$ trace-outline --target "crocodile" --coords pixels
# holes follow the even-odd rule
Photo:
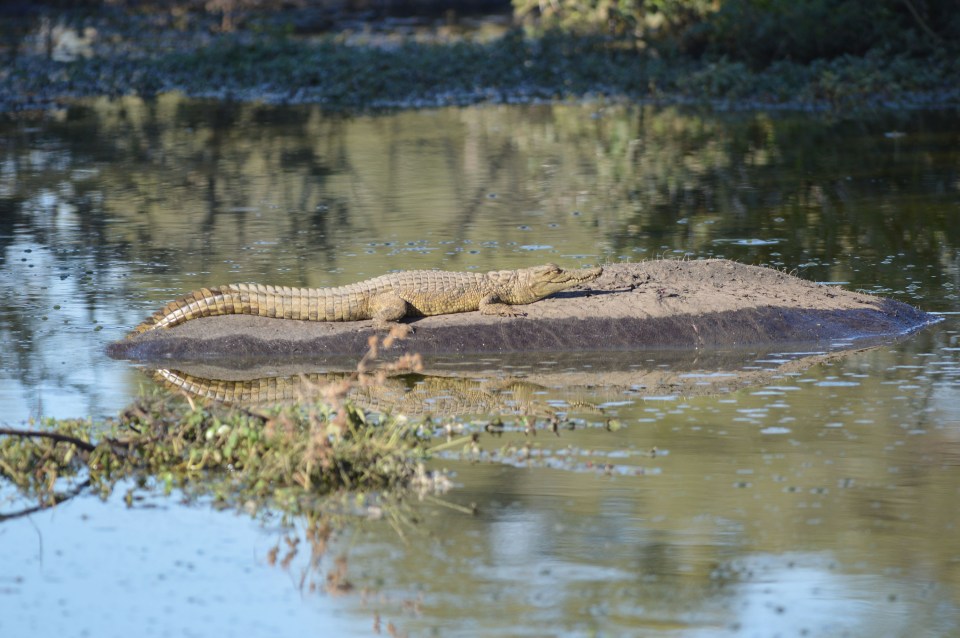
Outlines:
[[[317,288],[285,287],[244,283],[201,289],[169,303],[134,329],[132,336],[160,328],[170,328],[196,318],[236,314],[311,321],[355,321],[372,319],[376,326],[383,327],[409,316],[427,316],[477,311],[487,315],[515,316],[522,315],[513,306],[532,303],[553,294],[594,280],[603,273],[602,267],[567,270],[549,262],[545,265],[521,269],[493,271],[482,273],[424,270],[402,271],[339,287]]]

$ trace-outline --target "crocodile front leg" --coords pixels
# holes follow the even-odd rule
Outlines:
[[[490,315],[496,315],[510,317],[525,316],[525,313],[516,310],[514,306],[504,303],[494,294],[490,294],[483,298],[479,304],[479,310],[481,314]]]

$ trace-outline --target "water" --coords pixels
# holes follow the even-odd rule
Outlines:
[[[218,512],[207,502],[158,495],[126,507],[122,488],[104,502],[84,495],[52,510],[0,523],[0,634],[104,632],[97,605],[110,607],[110,630],[211,635],[220,627],[262,636],[308,631],[362,635],[395,628],[411,635],[954,635],[960,632],[960,513],[960,327],[956,319],[960,265],[960,134],[955,113],[887,114],[859,122],[764,114],[719,115],[671,108],[578,105],[470,108],[341,118],[309,108],[288,109],[204,104],[168,95],[155,102],[95,101],[45,120],[0,124],[0,421],[13,427],[40,416],[111,416],[152,383],[140,370],[103,356],[103,348],[172,296],[210,283],[244,281],[313,286],[342,284],[400,268],[495,269],[555,261],[569,266],[658,257],[724,257],[791,270],[805,278],[889,296],[943,314],[946,321],[909,339],[766,377],[736,392],[646,394],[611,386],[566,391],[533,388],[535,399],[569,413],[576,429],[532,434],[509,418],[502,436],[483,434],[475,456],[446,453],[433,464],[450,470],[457,487],[443,498],[453,505],[478,507],[476,516],[432,501],[408,504],[420,523],[398,530],[386,521],[368,521],[343,530],[316,564],[309,558],[308,525]],[[772,368],[795,353],[758,350],[739,367]],[[527,377],[569,364],[531,361],[509,366],[511,376]],[[633,365],[653,370],[678,367],[668,356],[644,352]],[[352,590],[326,586],[344,559]],[[6,486],[0,492],[4,512],[23,506]],[[460,416],[465,428],[479,427],[490,415]],[[289,539],[301,549],[284,565]]]

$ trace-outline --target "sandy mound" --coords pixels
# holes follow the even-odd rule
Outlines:
[[[604,275],[584,288],[568,291],[521,308],[527,316],[511,318],[482,315],[478,312],[420,318],[410,322],[415,334],[393,345],[389,353],[414,352],[425,354],[501,353],[533,351],[555,352],[727,347],[766,344],[805,343],[829,344],[833,342],[902,335],[936,321],[935,317],[903,303],[809,282],[771,269],[740,264],[726,260],[664,261],[606,265]],[[109,356],[144,361],[258,359],[282,357],[311,358],[362,355],[367,349],[369,336],[374,333],[371,322],[310,322],[243,316],[225,316],[193,320],[169,330],[157,330],[109,345]]]

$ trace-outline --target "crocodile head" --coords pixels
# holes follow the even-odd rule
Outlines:
[[[511,304],[528,304],[553,294],[596,279],[603,271],[602,267],[567,270],[551,262],[545,265],[511,271],[501,271],[490,275],[509,275],[504,282],[502,277],[494,277],[502,282],[498,292],[502,301]]]

